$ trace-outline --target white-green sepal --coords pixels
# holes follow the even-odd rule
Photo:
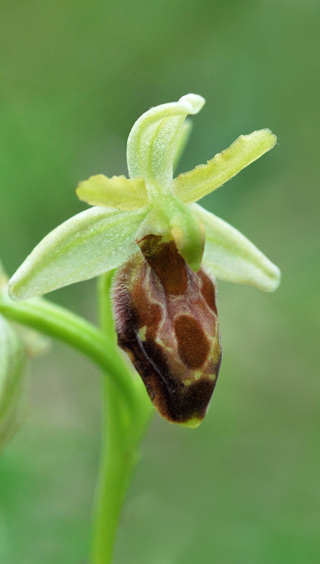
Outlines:
[[[141,116],[134,125],[129,135],[127,146],[127,159],[130,178],[139,177],[145,178],[150,197],[158,194],[160,186],[162,192],[168,189],[173,177],[173,164],[176,147],[182,125],[187,115],[198,113],[206,101],[201,96],[193,94],[188,94],[176,102],[165,104],[152,108]]]
[[[147,211],[119,211],[102,207],[94,207],[73,217],[55,229],[42,240],[19,268],[9,282],[9,294],[13,299],[22,300],[47,293],[61,287],[94,277],[114,268],[126,261],[135,248],[134,238],[138,227],[145,217]]]
[[[205,229],[206,234],[204,255],[203,260],[205,267],[216,277],[226,281],[252,285],[269,292],[273,291],[279,286],[281,274],[278,267],[274,264],[243,235],[236,229],[224,221],[213,214],[205,210],[197,204],[189,206],[200,219]]]
[[[4,318],[0,315],[0,452],[10,440],[20,426],[25,416],[27,403],[27,384],[25,368],[25,355],[23,346],[15,331]]]
[[[189,139],[192,130],[193,122],[188,117],[184,122],[180,130],[179,135],[177,139],[175,152],[173,164],[173,171],[175,171],[177,167],[182,156]]]
[[[80,182],[76,191],[79,199],[95,206],[104,206],[122,210],[136,210],[147,206],[149,203],[148,195],[145,182],[143,178],[136,178],[128,179],[124,176],[115,176],[109,178],[102,174],[91,176],[88,180]]]
[[[255,131],[248,135],[242,135],[235,140],[230,147],[218,154],[205,165],[200,165],[196,167],[191,171],[181,174],[172,182],[173,192],[187,204],[197,201],[219,187],[265,153],[274,147],[277,140],[276,136],[268,129],[264,129]]]

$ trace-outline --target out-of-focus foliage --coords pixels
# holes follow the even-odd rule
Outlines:
[[[236,177],[223,189],[202,200],[203,205],[229,222],[254,241],[282,270],[283,283],[274,295],[226,283],[219,283],[219,302],[224,358],[214,399],[205,422],[198,430],[179,429],[156,418],[143,446],[143,455],[124,509],[116,552],[116,564],[186,564],[218,562],[222,564],[312,564],[319,560],[320,546],[318,531],[320,498],[319,407],[319,217],[320,194],[318,183],[320,70],[318,55],[320,6],[318,0],[188,1],[177,0],[104,2],[79,0],[13,0],[0,6],[0,192],[0,255],[10,275],[35,245],[54,226],[86,207],[73,193],[78,181],[97,173],[125,175],[125,143],[132,124],[148,107],[176,99],[189,91],[204,95],[208,104],[194,122],[193,132],[178,171],[189,170],[229,145],[238,135],[269,126],[279,137],[279,146]],[[0,562],[7,564],[76,564],[85,560],[99,445],[99,381],[95,370],[71,351],[55,344],[51,356],[33,362],[32,408],[24,426],[0,459]],[[94,320],[95,310],[93,281],[59,291],[52,297]]]

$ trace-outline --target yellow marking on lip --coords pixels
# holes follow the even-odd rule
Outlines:
[[[203,375],[202,371],[198,370],[195,370],[194,373],[194,380],[197,381],[203,376]]]
[[[179,423],[180,426],[191,428],[196,428],[201,424],[202,420],[199,419],[195,417],[187,421]]]
[[[213,380],[216,380],[217,375],[215,374],[209,374],[209,376],[208,376],[211,380],[215,381]]]
[[[138,334],[141,341],[146,341],[146,336],[147,328],[148,327],[144,326],[138,330]]]

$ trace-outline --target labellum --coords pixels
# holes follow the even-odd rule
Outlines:
[[[133,364],[143,380],[151,400],[161,415],[170,421],[191,427],[197,427],[204,417],[216,383],[221,361],[221,353],[219,329],[215,297],[215,282],[201,269],[196,273],[192,271],[178,252],[174,242],[157,235],[148,235],[139,242],[141,251],[135,254],[117,273],[113,287],[114,313],[119,346],[127,352]]]

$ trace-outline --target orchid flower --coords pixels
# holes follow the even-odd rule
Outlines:
[[[93,207],[73,217],[55,229],[42,240],[12,277],[9,287],[10,296],[17,300],[23,300],[52,291],[60,287],[91,278],[117,268],[113,290],[114,312],[119,345],[128,353],[135,367],[142,377],[150,397],[161,414],[171,421],[196,427],[204,416],[217,379],[221,358],[221,350],[215,296],[215,277],[227,281],[252,285],[266,291],[275,291],[280,281],[280,270],[239,231],[195,202],[216,189],[274,146],[277,138],[267,128],[240,137],[227,149],[218,154],[206,164],[173,178],[173,166],[176,154],[184,146],[187,133],[185,118],[200,111],[205,101],[200,95],[188,94],[177,102],[160,105],[144,113],[132,127],[127,145],[128,178],[122,176],[109,178],[100,174],[79,183],[77,195]]]

